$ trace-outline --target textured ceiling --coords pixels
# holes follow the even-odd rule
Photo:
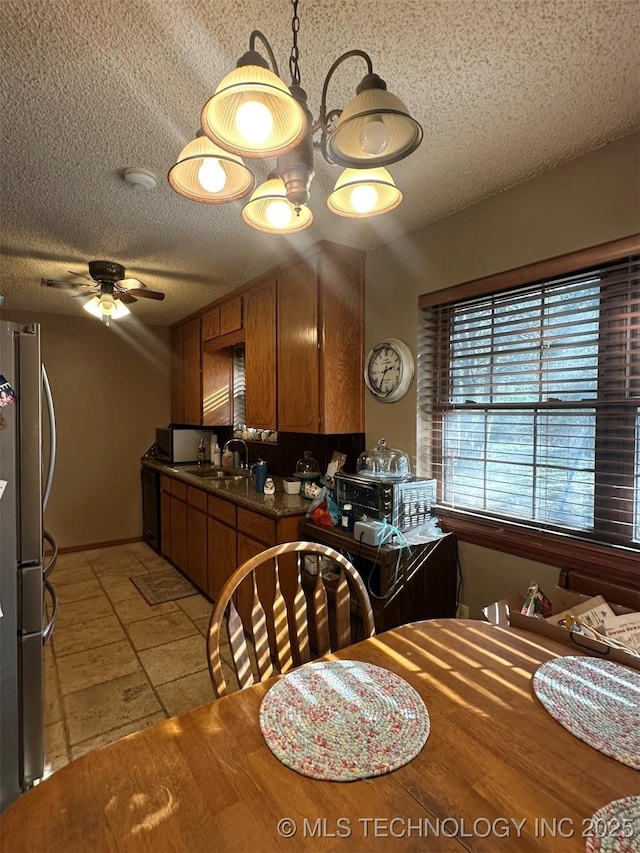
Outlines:
[[[389,168],[405,196],[403,204],[389,215],[358,221],[334,217],[324,202],[341,170],[316,155],[311,204],[315,220],[310,230],[289,238],[256,233],[240,220],[241,201],[228,205],[203,205],[187,201],[171,191],[165,176],[184,144],[194,136],[203,104],[248,46],[250,30],[261,29],[272,43],[282,76],[286,77],[291,43],[291,3],[279,0],[1,0],[0,13],[2,123],[1,154],[2,274],[0,288],[7,308],[83,315],[77,298],[40,286],[41,277],[68,278],[67,270],[85,271],[89,259],[109,259],[125,265],[127,273],[168,294],[163,303],[139,300],[132,312],[143,323],[166,325],[195,310],[317,240],[328,239],[369,250],[633,131],[639,124],[640,5],[634,0],[343,0],[301,0],[299,44],[302,82],[316,117],[324,75],[338,54],[357,47],[370,53],[375,70],[424,127],[424,143],[407,160]],[[338,69],[329,89],[329,107],[344,107],[365,71],[362,61],[354,58]],[[121,178],[126,167],[142,167],[155,172],[159,182],[152,192],[133,189]],[[274,161],[255,161],[258,180],[265,178]]]

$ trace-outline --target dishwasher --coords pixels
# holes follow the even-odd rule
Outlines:
[[[143,525],[143,539],[155,552],[160,553],[161,513],[160,486],[160,473],[144,467],[141,470]]]

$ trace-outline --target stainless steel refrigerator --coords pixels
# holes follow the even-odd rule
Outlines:
[[[56,439],[54,410],[49,383],[41,358],[40,326],[1,322],[0,327],[0,373],[15,393],[15,401],[0,408],[0,592],[0,792],[0,812],[44,774],[44,646],[53,631],[57,601],[49,578],[57,556],[56,540],[43,528],[43,512],[50,492],[55,462]],[[45,597],[50,601],[45,609]]]

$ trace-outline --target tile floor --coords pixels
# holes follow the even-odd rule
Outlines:
[[[51,578],[57,592],[59,604],[57,624],[51,641],[45,649],[46,728],[45,733],[46,773],[51,773],[87,752],[147,726],[214,699],[207,664],[205,634],[213,605],[194,588],[194,596],[150,606],[128,578],[141,574],[172,568],[143,542],[60,555]]]

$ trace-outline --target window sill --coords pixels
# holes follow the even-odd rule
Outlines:
[[[442,528],[448,532],[453,532],[458,540],[471,543],[564,569],[573,569],[587,572],[594,577],[601,576],[603,580],[614,581],[634,587],[638,586],[640,579],[640,554],[635,550],[591,542],[572,536],[534,530],[525,526],[513,523],[480,518],[466,513],[436,506],[433,511],[441,521]]]

